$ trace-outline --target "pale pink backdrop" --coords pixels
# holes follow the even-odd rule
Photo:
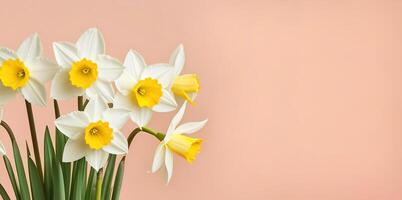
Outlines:
[[[203,86],[196,105],[188,110],[185,121],[209,118],[209,124],[197,136],[205,139],[202,151],[197,160],[191,165],[176,156],[173,180],[166,187],[162,174],[148,174],[157,140],[147,135],[139,135],[130,151],[121,199],[152,199],[201,200],[205,199],[312,200],[402,200],[402,1],[328,1],[206,0],[200,1],[178,0],[153,1],[149,0],[105,1],[98,0],[40,1],[25,1],[2,1],[0,8],[0,45],[16,48],[22,40],[34,31],[38,32],[45,48],[46,55],[52,58],[51,42],[60,40],[75,41],[84,30],[94,26],[101,29],[105,37],[108,53],[122,59],[130,48],[140,51],[149,63],[166,62],[172,50],[180,43],[184,44],[187,55],[185,72],[198,74]],[[15,130],[20,144],[30,137],[23,102],[20,98],[6,107],[5,118]],[[53,115],[52,104],[46,108],[34,107],[40,139],[46,123],[52,125]],[[171,114],[154,115],[152,126],[161,131],[166,129]],[[61,102],[63,114],[74,109],[76,102]],[[11,190],[2,164],[0,170],[0,181]],[[0,130],[0,137],[11,153],[4,130]],[[134,127],[131,123],[125,130],[126,134]]]

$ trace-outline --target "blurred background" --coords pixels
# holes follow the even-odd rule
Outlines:
[[[171,53],[180,42],[184,44],[186,55],[185,73],[197,73],[201,81],[201,91],[197,98],[197,105],[189,108],[183,121],[196,121],[209,118],[207,126],[195,135],[204,139],[202,151],[195,162],[190,165],[176,155],[173,178],[167,187],[162,173],[152,174],[148,173],[158,141],[146,134],[139,135],[130,149],[121,199],[155,199],[198,200],[211,199],[332,200],[402,200],[402,19],[402,2],[390,0],[382,1],[360,0],[345,1],[269,0],[205,0],[201,1],[181,0],[158,1],[150,0],[124,0],[54,1],[53,0],[2,1],[0,8],[0,45],[15,49],[31,33],[38,32],[42,40],[46,56],[54,59],[51,45],[53,41],[76,41],[82,32],[91,27],[99,27],[105,37],[107,53],[122,60],[130,48],[142,53],[148,63],[167,62]],[[31,139],[23,99],[19,97],[5,107],[5,119],[12,127],[21,146]],[[39,138],[42,139],[45,125],[52,127],[54,118],[52,100],[48,101],[48,108],[34,107]],[[151,127],[161,131],[165,131],[174,113],[154,115]],[[60,102],[62,114],[75,110],[77,105],[75,101]],[[0,181],[11,189],[3,164],[0,164]],[[10,154],[11,150],[5,131],[1,128],[0,137]],[[133,129],[134,125],[130,123],[124,130],[126,135]]]

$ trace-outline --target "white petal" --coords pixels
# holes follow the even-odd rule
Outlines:
[[[58,65],[47,59],[42,57],[37,57],[27,63],[28,68],[29,67],[31,74],[32,77],[38,80],[43,83],[53,78],[55,75],[60,69]]]
[[[163,64],[161,63],[159,64],[151,65],[146,67],[141,75],[141,79],[144,79],[150,77],[158,80],[158,82],[163,86],[161,87],[166,88],[170,86],[174,79],[175,78],[174,69],[171,65],[167,64]]]
[[[111,154],[120,155],[128,153],[128,143],[126,137],[120,132],[119,131],[115,131],[113,134],[113,138],[110,144],[104,147],[103,146],[103,150]]]
[[[138,109],[135,103],[131,100],[130,96],[125,96],[119,93],[117,93],[114,99],[113,104],[113,108],[120,109],[128,110],[129,111],[133,111],[137,109]]]
[[[33,78],[30,78],[30,79],[27,84],[27,85],[22,88],[21,91],[25,99],[31,103],[37,105],[45,106],[47,102],[46,90],[43,84],[42,84],[37,80]]]
[[[69,71],[67,70],[62,70],[56,74],[51,84],[51,97],[58,100],[64,100],[73,98],[81,95],[86,91],[83,89],[79,88],[72,85],[69,79]]]
[[[194,133],[200,130],[204,127],[208,120],[206,118],[206,120],[198,122],[192,122],[183,124],[177,127],[175,131],[173,132],[180,134],[189,134]]]
[[[53,42],[53,47],[56,60],[59,65],[65,68],[71,68],[72,64],[73,63],[79,60],[79,58],[78,53],[76,48],[73,44],[66,42],[55,42],[54,44]]]
[[[87,155],[90,151],[90,150],[88,146],[85,142],[85,141],[83,137],[81,138],[76,140],[68,139],[65,145],[63,155],[63,162],[72,162],[80,159]]]
[[[96,96],[100,96],[103,101],[107,103],[111,103],[113,102],[114,94],[114,90],[112,84],[113,83],[106,82],[101,80],[97,80],[91,87],[86,90],[86,93],[90,99],[95,97]]]
[[[177,104],[173,95],[168,90],[164,89],[163,90],[163,94],[160,99],[160,102],[152,108],[153,111],[158,112],[169,112],[174,110],[177,108]]]
[[[7,103],[14,97],[15,97],[16,91],[15,91],[8,87],[3,86],[3,85],[0,81],[0,105],[3,105]]]
[[[146,65],[146,64],[142,56],[137,52],[133,50],[130,50],[127,54],[124,61],[124,65],[128,70],[128,72],[132,77],[133,75],[134,79],[138,81],[140,78],[141,74],[143,71]]]
[[[152,115],[152,110],[151,110],[147,108],[140,108],[136,106],[131,115],[131,117],[132,121],[136,123],[138,126],[139,127],[144,127],[148,124],[151,119]]]
[[[105,165],[108,158],[108,153],[102,150],[92,150],[86,155],[86,159],[89,164],[97,171]]]
[[[25,61],[30,61],[36,58],[41,56],[42,52],[42,46],[39,37],[37,33],[34,33],[22,42],[17,51],[17,55]]]
[[[98,73],[99,79],[106,81],[111,82],[119,78],[122,73],[124,69],[124,66],[116,59],[106,55],[100,55],[96,61],[98,65]]]
[[[0,156],[6,155],[6,151],[2,143],[0,141]],[[0,120],[1,122],[1,118]]]
[[[185,57],[184,48],[182,44],[180,44],[174,51],[171,55],[169,63],[174,66],[176,76],[178,76],[181,72],[184,66],[185,61]]]
[[[70,138],[75,139],[76,139],[86,131],[84,130],[88,125],[90,123],[90,119],[88,115],[84,112],[80,111],[75,111],[68,114],[61,116],[55,120],[55,124],[58,129],[65,135]]]
[[[167,183],[169,183],[173,173],[173,153],[168,149],[166,149],[165,156],[165,164],[167,172]]]
[[[161,166],[162,166],[164,162],[165,152],[165,148],[163,143],[160,143],[155,151],[154,157],[152,165],[151,172],[154,173],[159,170]]]
[[[113,129],[119,130],[125,125],[128,120],[130,115],[129,111],[123,109],[119,109],[113,108],[114,109],[109,109],[104,112],[103,113],[102,119],[105,121],[109,122],[110,127],[115,128]]]
[[[108,105],[98,96],[94,96],[94,97],[90,99],[88,104],[85,109],[85,111],[93,122],[96,121],[100,120],[102,117],[102,113],[106,111],[108,109]]]
[[[130,70],[126,67],[124,70],[123,74],[115,81],[116,87],[120,93],[124,94],[125,95],[129,95],[129,94],[136,84],[137,83],[137,79],[135,79],[133,75],[130,74]]]
[[[4,62],[6,60],[10,59],[14,59],[18,57],[15,53],[15,52],[10,49],[6,48],[2,47],[4,48],[0,48],[0,63]]]
[[[99,54],[100,55],[105,54],[105,50],[104,41],[102,34],[97,28],[90,28],[82,34],[76,44],[78,52],[81,58],[87,58],[93,60],[95,60]]]
[[[169,141],[170,137],[173,133],[177,126],[180,122],[185,112],[186,106],[187,106],[187,102],[184,102],[182,106],[178,112],[176,114],[171,121],[167,131],[166,134],[164,141]]]

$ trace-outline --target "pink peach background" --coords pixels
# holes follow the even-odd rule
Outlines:
[[[201,200],[205,199],[340,200],[402,200],[402,1],[347,1],[209,0],[200,1],[180,0],[157,1],[143,0],[110,1],[100,0],[30,1],[3,1],[0,7],[0,45],[16,49],[22,40],[34,31],[38,32],[45,48],[46,55],[53,58],[51,42],[63,40],[75,41],[85,29],[95,26],[102,30],[109,54],[122,59],[130,48],[140,51],[149,63],[166,62],[172,50],[180,43],[184,44],[187,55],[185,71],[199,74],[202,84],[202,90],[197,100],[197,105],[188,110],[185,121],[209,118],[207,127],[196,135],[205,139],[202,152],[194,164],[190,165],[176,156],[173,179],[167,187],[161,174],[148,174],[157,140],[145,134],[138,137],[130,151],[121,199],[152,199]],[[24,104],[21,97],[6,107],[5,118],[15,130],[21,146],[29,136]],[[53,111],[50,99],[48,108],[34,107],[39,135],[42,140],[44,124],[53,124]],[[152,126],[159,130],[164,131],[172,114],[154,115]],[[63,114],[75,109],[75,101],[61,102]],[[0,181],[10,188],[4,167],[0,164]],[[0,138],[11,152],[4,130],[0,130]],[[126,134],[134,127],[131,123],[125,130]]]

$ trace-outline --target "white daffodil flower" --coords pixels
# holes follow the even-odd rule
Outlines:
[[[175,76],[174,81],[171,87],[172,92],[177,96],[191,103],[195,100],[196,94],[199,92],[200,86],[199,80],[196,74],[188,74],[180,75],[184,66],[185,60],[185,55],[184,48],[182,44],[180,44],[175,50],[172,54],[169,61],[172,66],[174,66],[175,72]]]
[[[186,107],[187,103],[185,101],[183,105],[172,120],[169,126],[164,139],[158,146],[155,152],[151,171],[154,173],[160,169],[163,164],[165,164],[167,172],[167,183],[169,182],[172,176],[173,170],[173,152],[183,157],[190,163],[195,159],[196,155],[200,152],[202,140],[201,139],[189,137],[183,134],[191,134],[198,131],[204,127],[208,120],[197,122],[192,122],[183,124],[178,126],[184,114]]]
[[[42,46],[38,34],[35,33],[23,41],[16,52],[7,48],[0,48],[0,105],[4,105],[6,103],[18,93],[21,93],[27,101],[33,104],[44,106],[47,102],[46,90],[44,84],[46,81],[50,80],[59,69],[59,66],[53,63],[42,56]]]
[[[91,28],[83,33],[77,42],[74,44],[67,42],[55,42],[53,45],[55,57],[58,64],[62,66],[62,70],[53,78],[51,89],[51,96],[56,99],[63,100],[68,99],[82,95],[85,95],[90,98],[100,95],[105,102],[110,103],[113,101],[114,93],[112,82],[120,76],[124,68],[122,64],[117,60],[105,54],[105,48],[103,36],[99,30],[95,28]]]
[[[117,109],[109,109],[106,103],[99,97],[94,97],[89,102],[84,111],[76,111],[60,117],[55,122],[57,128],[65,135],[69,138],[65,146],[63,156],[63,162],[72,162],[85,157],[88,163],[97,171],[104,166],[109,154],[121,155],[128,153],[128,144],[126,139],[120,130],[128,120],[128,112]]]
[[[176,109],[177,105],[172,93],[168,89],[173,80],[173,68],[168,64],[158,64],[147,66],[142,56],[138,53],[130,49],[124,61],[125,71],[116,81],[116,86],[119,92],[116,94],[114,102],[114,107],[117,108],[125,109],[131,112],[131,119],[140,127],[146,126],[150,120],[152,115],[152,111],[159,112],[168,112]]]
[[[2,143],[1,142],[0,140],[0,156],[2,156],[6,155],[6,152],[4,147]]]

